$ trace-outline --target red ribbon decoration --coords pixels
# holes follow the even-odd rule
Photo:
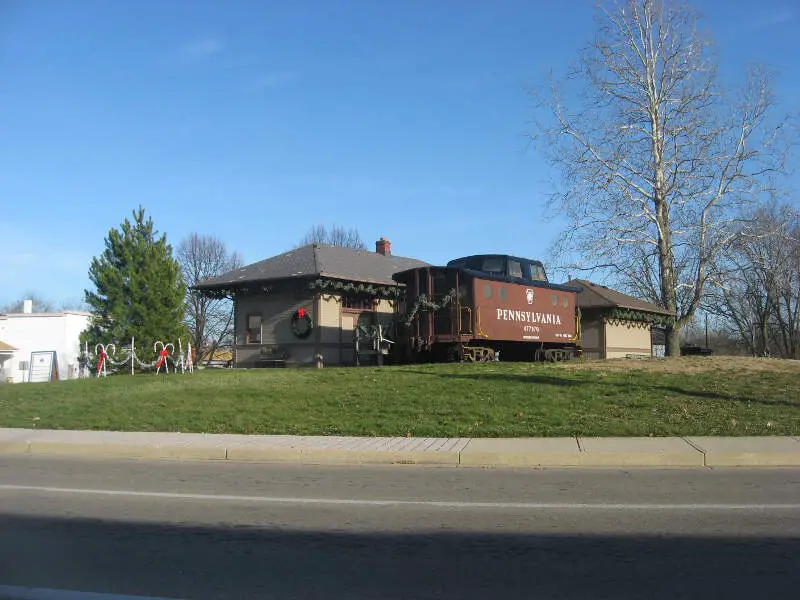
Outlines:
[[[97,373],[99,374],[106,357],[107,357],[107,353],[103,350],[104,351],[101,351],[99,359],[97,365]]]
[[[306,313],[305,308],[299,308],[297,312],[299,318],[304,318]]]
[[[159,352],[159,357],[160,357],[157,363],[157,369],[165,362],[168,355],[168,351],[166,348]]]

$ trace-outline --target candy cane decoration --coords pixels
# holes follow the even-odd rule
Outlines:
[[[168,375],[169,372],[167,359],[170,354],[174,354],[175,349],[173,343],[167,343],[166,345],[160,341],[155,342],[153,347],[154,351],[158,352],[159,359],[156,365],[156,374],[158,375],[162,364],[164,365],[165,371]],[[160,352],[158,349],[159,345],[161,348]]]
[[[88,342],[84,342],[83,356],[82,358],[80,376],[82,378],[89,378],[90,376],[89,358],[88,347]]]
[[[187,343],[187,365],[189,372],[189,373],[193,373],[193,363],[191,342]]]
[[[107,376],[107,371],[106,364],[109,359],[108,351],[110,350],[112,355],[114,355],[116,350],[115,345],[112,343],[107,345],[101,344],[96,344],[95,351],[99,356],[99,357],[96,369],[98,378],[102,372],[102,376]]]

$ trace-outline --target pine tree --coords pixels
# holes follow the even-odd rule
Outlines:
[[[152,344],[158,340],[176,344],[179,337],[188,335],[182,321],[185,287],[178,262],[174,259],[165,235],[158,235],[151,218],[145,218],[145,210],[141,206],[132,213],[133,221],[126,219],[118,229],[111,229],[105,240],[105,249],[101,256],[93,258],[88,274],[96,290],[85,290],[85,299],[93,315],[89,327],[80,338],[92,348],[98,343],[115,343],[118,347],[129,346],[132,335],[136,340],[137,352],[145,361],[153,357]]]

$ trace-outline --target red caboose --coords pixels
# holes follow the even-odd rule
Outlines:
[[[549,283],[540,262],[503,255],[479,255],[451,261],[446,267],[420,267],[395,274],[394,279],[405,286],[405,297],[397,303],[399,325],[393,352],[399,362],[462,360],[472,362],[488,362],[496,359],[499,353],[503,360],[518,361],[565,360],[575,355],[579,331],[578,309],[576,304],[578,289],[567,286]]]

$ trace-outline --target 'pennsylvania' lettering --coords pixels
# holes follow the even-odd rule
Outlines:
[[[560,325],[562,324],[559,314],[532,312],[515,310],[497,309],[497,320],[510,320],[520,322]]]

